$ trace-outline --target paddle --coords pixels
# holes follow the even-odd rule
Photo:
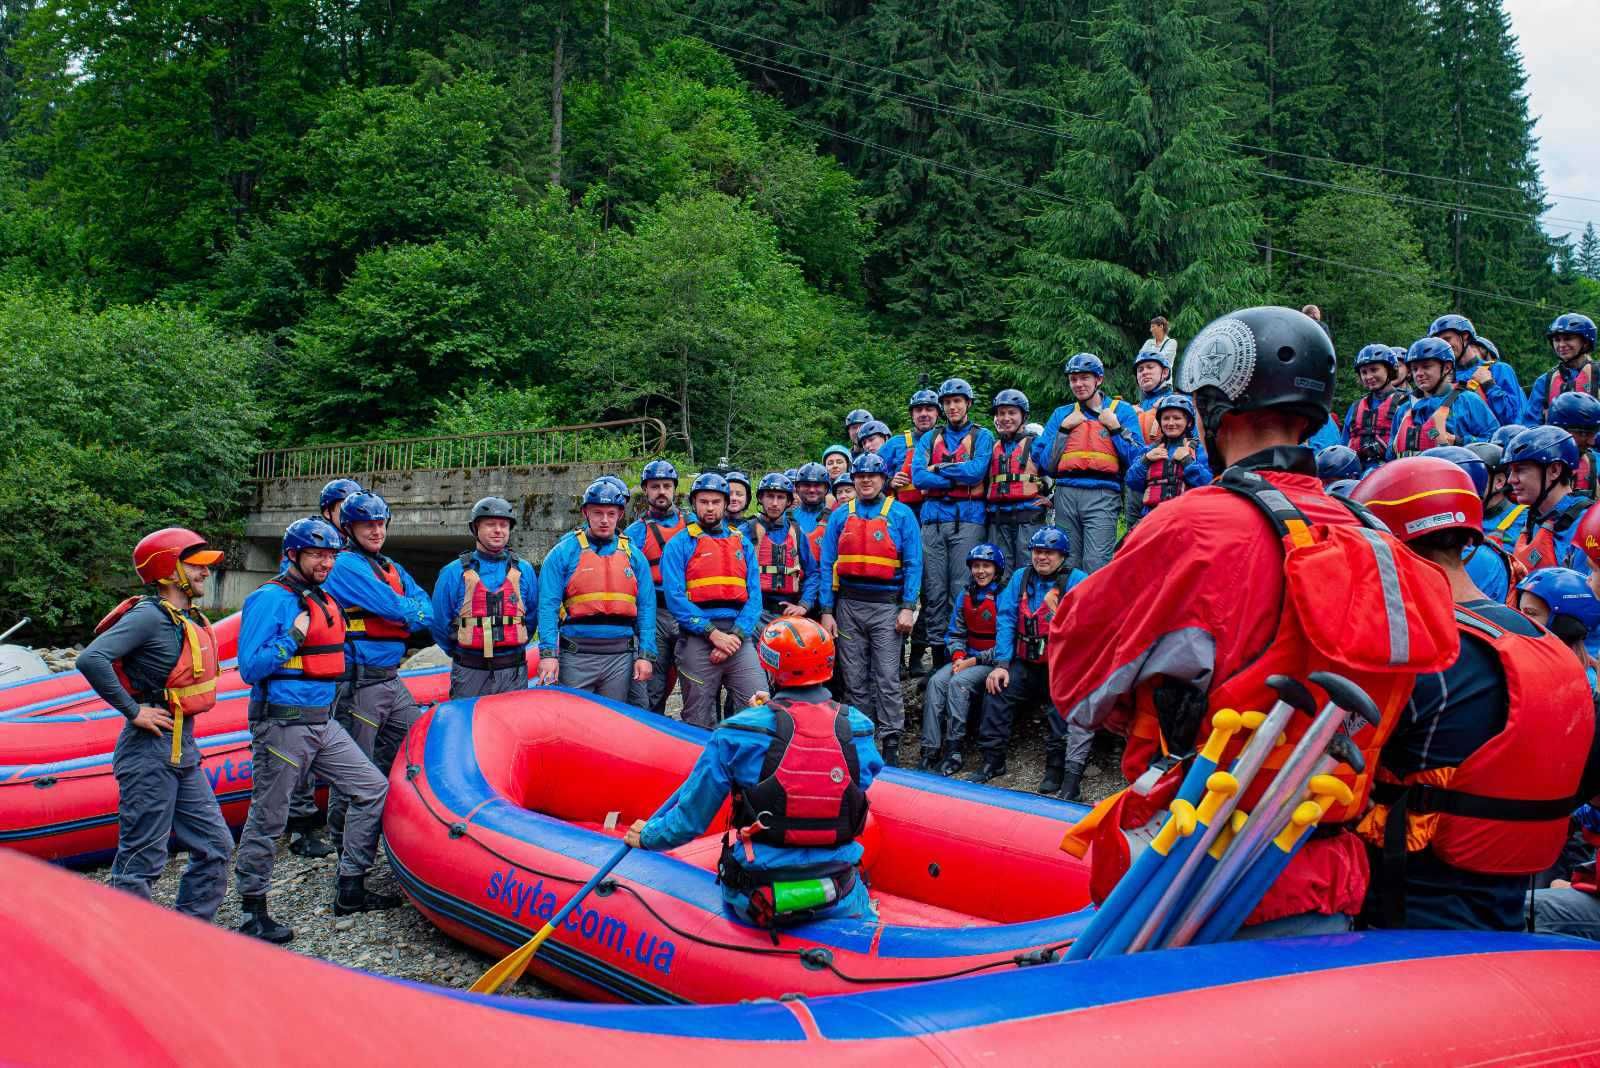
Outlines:
[[[516,982],[523,974],[540,947],[560,926],[567,917],[610,873],[632,850],[625,842],[564,905],[526,942],[490,968],[469,988],[469,992],[493,994],[505,985]],[[655,813],[657,817],[669,810],[676,801],[676,790]]]

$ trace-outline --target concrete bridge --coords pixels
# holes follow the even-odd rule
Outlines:
[[[659,419],[647,418],[594,424],[448,437],[426,437],[317,445],[268,451],[258,455],[243,547],[231,555],[212,604],[232,611],[252,589],[276,573],[283,530],[292,521],[317,513],[321,487],[332,478],[351,477],[388,500],[393,514],[386,551],[404,564],[422,585],[430,589],[440,567],[472,545],[466,522],[473,502],[491,494],[509,499],[520,513],[512,544],[517,553],[537,561],[576,521],[581,492],[598,476],[612,472],[632,481],[640,465],[663,452],[667,431]]]

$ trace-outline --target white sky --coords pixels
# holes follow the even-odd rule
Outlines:
[[[1600,229],[1600,202],[1600,177],[1600,144],[1593,115],[1600,100],[1600,87],[1593,75],[1600,48],[1600,5],[1594,0],[1505,0],[1505,6],[1521,45],[1530,96],[1530,112],[1538,119],[1534,132],[1539,141],[1538,154],[1551,207],[1545,226],[1553,234],[1581,231],[1583,220],[1594,220]]]

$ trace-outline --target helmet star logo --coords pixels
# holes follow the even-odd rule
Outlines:
[[[1185,351],[1178,373],[1178,388],[1185,393],[1196,393],[1200,388],[1210,387],[1219,389],[1231,400],[1237,400],[1248,386],[1255,370],[1256,350],[1254,332],[1239,319],[1225,318],[1209,324]]]

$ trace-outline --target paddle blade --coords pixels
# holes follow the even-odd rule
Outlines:
[[[469,988],[469,992],[491,994],[497,993],[504,985],[515,983],[523,974],[542,943],[553,933],[554,927],[547,923],[528,941],[491,967]]]

